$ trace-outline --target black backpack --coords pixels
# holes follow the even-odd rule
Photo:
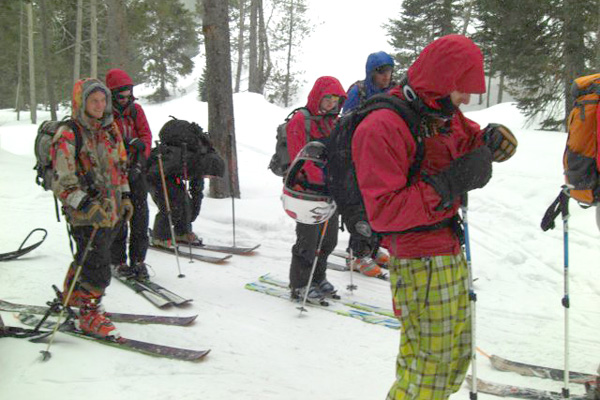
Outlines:
[[[335,201],[343,223],[352,235],[350,246],[358,257],[362,257],[377,250],[380,234],[374,233],[369,225],[363,200],[357,181],[355,167],[352,158],[352,139],[356,128],[363,119],[373,111],[381,109],[390,109],[399,114],[409,127],[417,146],[417,151],[415,159],[409,170],[409,181],[419,171],[424,155],[424,146],[423,139],[420,133],[420,117],[407,101],[388,94],[378,94],[368,99],[356,109],[340,118],[330,135],[327,146],[328,162],[327,183],[329,191]]]
[[[283,123],[278,126],[277,130],[275,152],[270,161],[268,168],[276,175],[280,177],[284,177],[292,161],[289,156],[287,144],[287,125],[296,112],[303,112],[305,119],[306,143],[310,142],[311,121],[323,118],[322,116],[312,116],[309,110],[305,107],[301,107],[290,112]]]
[[[70,117],[59,121],[45,121],[39,126],[34,144],[34,152],[36,159],[36,163],[34,167],[36,171],[36,183],[41,186],[45,190],[52,190],[53,174],[51,152],[50,153],[53,138],[59,128],[64,125],[68,125],[75,134],[75,148],[76,146],[75,158],[77,161],[82,144],[82,140],[78,125]]]

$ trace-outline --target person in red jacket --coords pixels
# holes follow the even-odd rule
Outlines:
[[[307,301],[317,301],[335,292],[333,285],[326,278],[327,259],[337,244],[338,219],[337,214],[330,218],[319,254],[317,264],[312,281],[311,287],[308,287],[311,271],[322,229],[324,224],[311,225],[298,222],[296,226],[297,241],[292,248],[292,257],[290,271],[290,285],[293,298],[300,299],[304,298],[304,293],[308,290]],[[345,92],[341,84],[336,78],[329,76],[324,76],[317,79],[308,96],[306,107],[311,115],[309,141],[321,141],[327,139],[336,122],[346,96]],[[307,143],[307,136],[304,113],[296,112],[287,125],[287,142],[290,159],[292,161]],[[322,171],[315,167],[314,169],[307,168],[307,179],[314,183],[324,183]]]
[[[376,232],[390,232],[382,238],[382,245],[390,251],[391,258],[389,266],[394,310],[401,324],[401,342],[397,363],[396,380],[386,399],[446,399],[460,388],[471,360],[471,312],[468,293],[469,273],[461,243],[462,230],[457,218],[462,196],[470,191],[485,186],[492,175],[492,161],[503,161],[513,155],[517,141],[507,128],[496,124],[483,129],[463,115],[458,106],[469,103],[470,94],[485,92],[483,57],[479,48],[469,39],[460,35],[447,35],[429,44],[410,67],[406,78],[389,94],[406,100],[411,108],[420,118],[421,146],[415,142],[407,121],[392,110],[384,109],[373,111],[358,126],[353,137],[352,150],[359,185],[371,226]],[[421,158],[419,170],[408,173],[417,157]],[[424,153],[417,151],[423,145]]]
[[[149,278],[145,261],[146,254],[149,243],[148,228],[149,224],[148,191],[145,177],[146,161],[151,151],[152,134],[142,106],[136,103],[133,93],[133,81],[127,73],[120,69],[112,69],[107,72],[105,79],[107,87],[111,90],[114,119],[122,135],[127,151],[128,159],[129,183],[131,191],[131,199],[134,206],[134,213],[130,222],[129,255],[130,264],[127,264],[127,243],[128,227],[126,223],[122,224],[111,248],[111,263],[117,274],[124,277],[145,280]]]

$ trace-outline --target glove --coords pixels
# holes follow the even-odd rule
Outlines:
[[[120,218],[126,222],[130,221],[132,217],[134,212],[134,208],[132,203],[130,199],[128,197],[124,197],[121,202],[120,209],[119,207],[119,212]]]
[[[493,154],[493,161],[500,162],[506,161],[514,155],[518,142],[516,138],[508,128],[500,124],[491,123],[485,128],[484,139],[485,143],[489,147]]]
[[[426,176],[423,177],[424,181],[432,186],[442,199],[441,204],[441,208],[447,208],[451,206],[455,198],[471,190],[485,186],[491,177],[492,171],[491,163],[492,157],[490,149],[486,146],[482,146],[453,161],[448,168],[436,175]]]
[[[138,138],[133,138],[128,144],[129,149],[133,152],[134,151],[138,153],[138,154],[142,154],[145,152],[146,146],[143,141]]]
[[[81,210],[82,214],[82,218],[91,222],[94,227],[99,228],[107,228],[112,227],[112,222],[111,224],[110,218],[104,209],[101,204],[96,201],[85,201],[83,206]]]

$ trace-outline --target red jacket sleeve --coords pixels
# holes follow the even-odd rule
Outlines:
[[[147,159],[149,157],[152,145],[152,134],[146,117],[142,107],[139,104],[135,103],[136,113],[135,124],[135,128],[138,139],[139,138],[143,141],[146,147],[145,150],[145,155]]]
[[[424,225],[431,225],[453,216],[457,207],[443,210],[436,209],[441,199],[432,187],[419,179],[408,185],[408,172],[414,160],[417,148],[409,128],[399,115],[390,110],[378,110],[366,117],[355,132],[352,145],[352,153],[356,168],[357,178],[370,222],[376,231],[385,232],[397,232]]]

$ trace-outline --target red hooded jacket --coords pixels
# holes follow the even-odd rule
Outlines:
[[[332,130],[338,118],[338,114],[346,97],[346,93],[338,79],[330,76],[324,76],[317,79],[308,96],[308,101],[306,107],[312,116],[324,116],[323,118],[311,121],[311,127],[310,136],[311,140],[315,140],[327,138]],[[301,112],[297,112],[289,121],[286,128],[287,132],[287,140],[288,152],[292,161],[307,143],[306,134],[305,117]],[[340,97],[340,101],[337,109],[334,114],[323,115],[320,110],[320,103],[323,97],[328,95],[335,95]],[[310,167],[306,171],[312,180],[321,182],[323,177],[317,177]]]
[[[441,198],[433,187],[421,180],[422,173],[434,175],[448,167],[452,161],[483,144],[483,132],[476,123],[468,119],[457,109],[450,123],[450,133],[434,133],[424,139],[425,153],[420,172],[415,177],[408,177],[408,171],[415,159],[416,145],[408,126],[400,116],[393,111],[386,109],[374,111],[357,127],[353,138],[352,153],[358,180],[370,223],[375,230],[381,232],[398,232],[421,226],[433,225],[455,215],[461,202],[458,198],[450,208],[440,209]],[[445,97],[455,90],[466,93],[485,93],[482,55],[477,46],[464,36],[448,35],[435,41],[425,48],[408,72],[409,84],[424,103],[432,107],[437,107],[435,100]],[[426,231],[385,235],[382,244],[397,258],[415,258],[439,255],[458,254],[460,250],[458,238],[450,227]],[[398,86],[391,90],[390,94],[403,98],[402,88]]]
[[[121,111],[117,105],[113,106],[113,114],[122,136],[125,143],[129,143],[133,138],[139,138],[145,145],[145,158],[149,157],[152,145],[152,134],[142,106],[134,102],[135,98],[132,98],[132,102]],[[120,69],[112,69],[107,72],[105,79],[107,86],[113,93],[133,88],[133,82],[127,73]]]

